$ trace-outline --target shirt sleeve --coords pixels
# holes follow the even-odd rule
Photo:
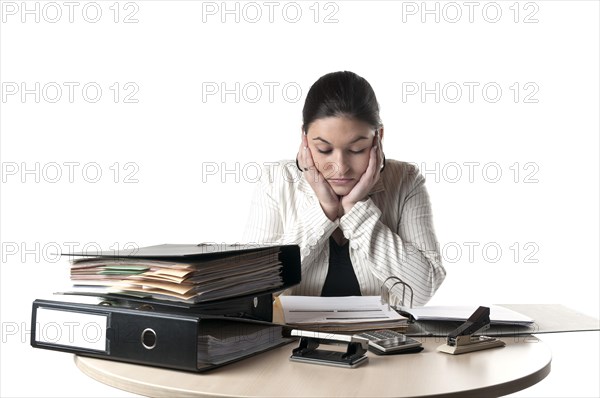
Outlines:
[[[271,184],[268,183],[272,178],[268,170],[262,167],[261,172],[261,177],[256,186],[252,197],[250,209],[243,237],[243,241],[247,243],[272,245],[282,244],[283,238],[283,226],[277,197],[273,197]]]
[[[277,166],[270,169],[265,168],[252,197],[249,215],[244,234],[244,241],[249,243],[282,245],[293,244],[299,245],[301,255],[302,285],[311,285],[315,281],[305,280],[309,267],[317,266],[317,258],[328,242],[328,238],[338,226],[339,222],[332,222],[324,213],[317,198],[297,189],[299,180],[303,176],[293,174],[284,166]]]
[[[430,200],[424,184],[425,179],[421,174],[417,173],[398,207],[400,212],[399,223],[391,228],[380,220],[382,213],[371,198],[355,204],[351,210],[340,219],[340,226],[345,235],[350,241],[351,249],[360,251],[357,257],[381,283],[391,276],[399,277],[413,289],[413,305],[424,305],[429,301],[445,278],[446,273],[442,263],[433,227]]]

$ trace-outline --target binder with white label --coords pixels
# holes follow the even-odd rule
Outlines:
[[[199,372],[227,364],[285,344],[292,340],[281,325],[246,319],[177,312],[146,311],[132,308],[47,300],[34,300],[32,308],[32,324],[31,343],[32,347],[68,352],[82,355],[154,366]]]

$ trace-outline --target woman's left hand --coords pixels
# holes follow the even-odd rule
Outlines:
[[[377,131],[374,138],[372,147],[370,151],[370,160],[367,168],[357,183],[349,193],[341,198],[341,207],[340,211],[343,211],[343,214],[339,214],[340,218],[344,214],[348,213],[357,202],[367,199],[369,193],[380,177],[382,165],[383,154],[379,132]]]

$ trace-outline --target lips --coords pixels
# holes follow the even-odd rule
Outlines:
[[[352,178],[332,178],[328,179],[329,182],[336,185],[344,185],[352,183],[355,180]]]

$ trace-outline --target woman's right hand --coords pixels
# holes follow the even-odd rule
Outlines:
[[[302,140],[298,155],[298,162],[303,171],[304,176],[316,195],[325,214],[331,221],[335,221],[338,217],[338,213],[340,209],[340,199],[333,189],[315,165],[310,149],[308,146],[307,136],[302,133]]]

